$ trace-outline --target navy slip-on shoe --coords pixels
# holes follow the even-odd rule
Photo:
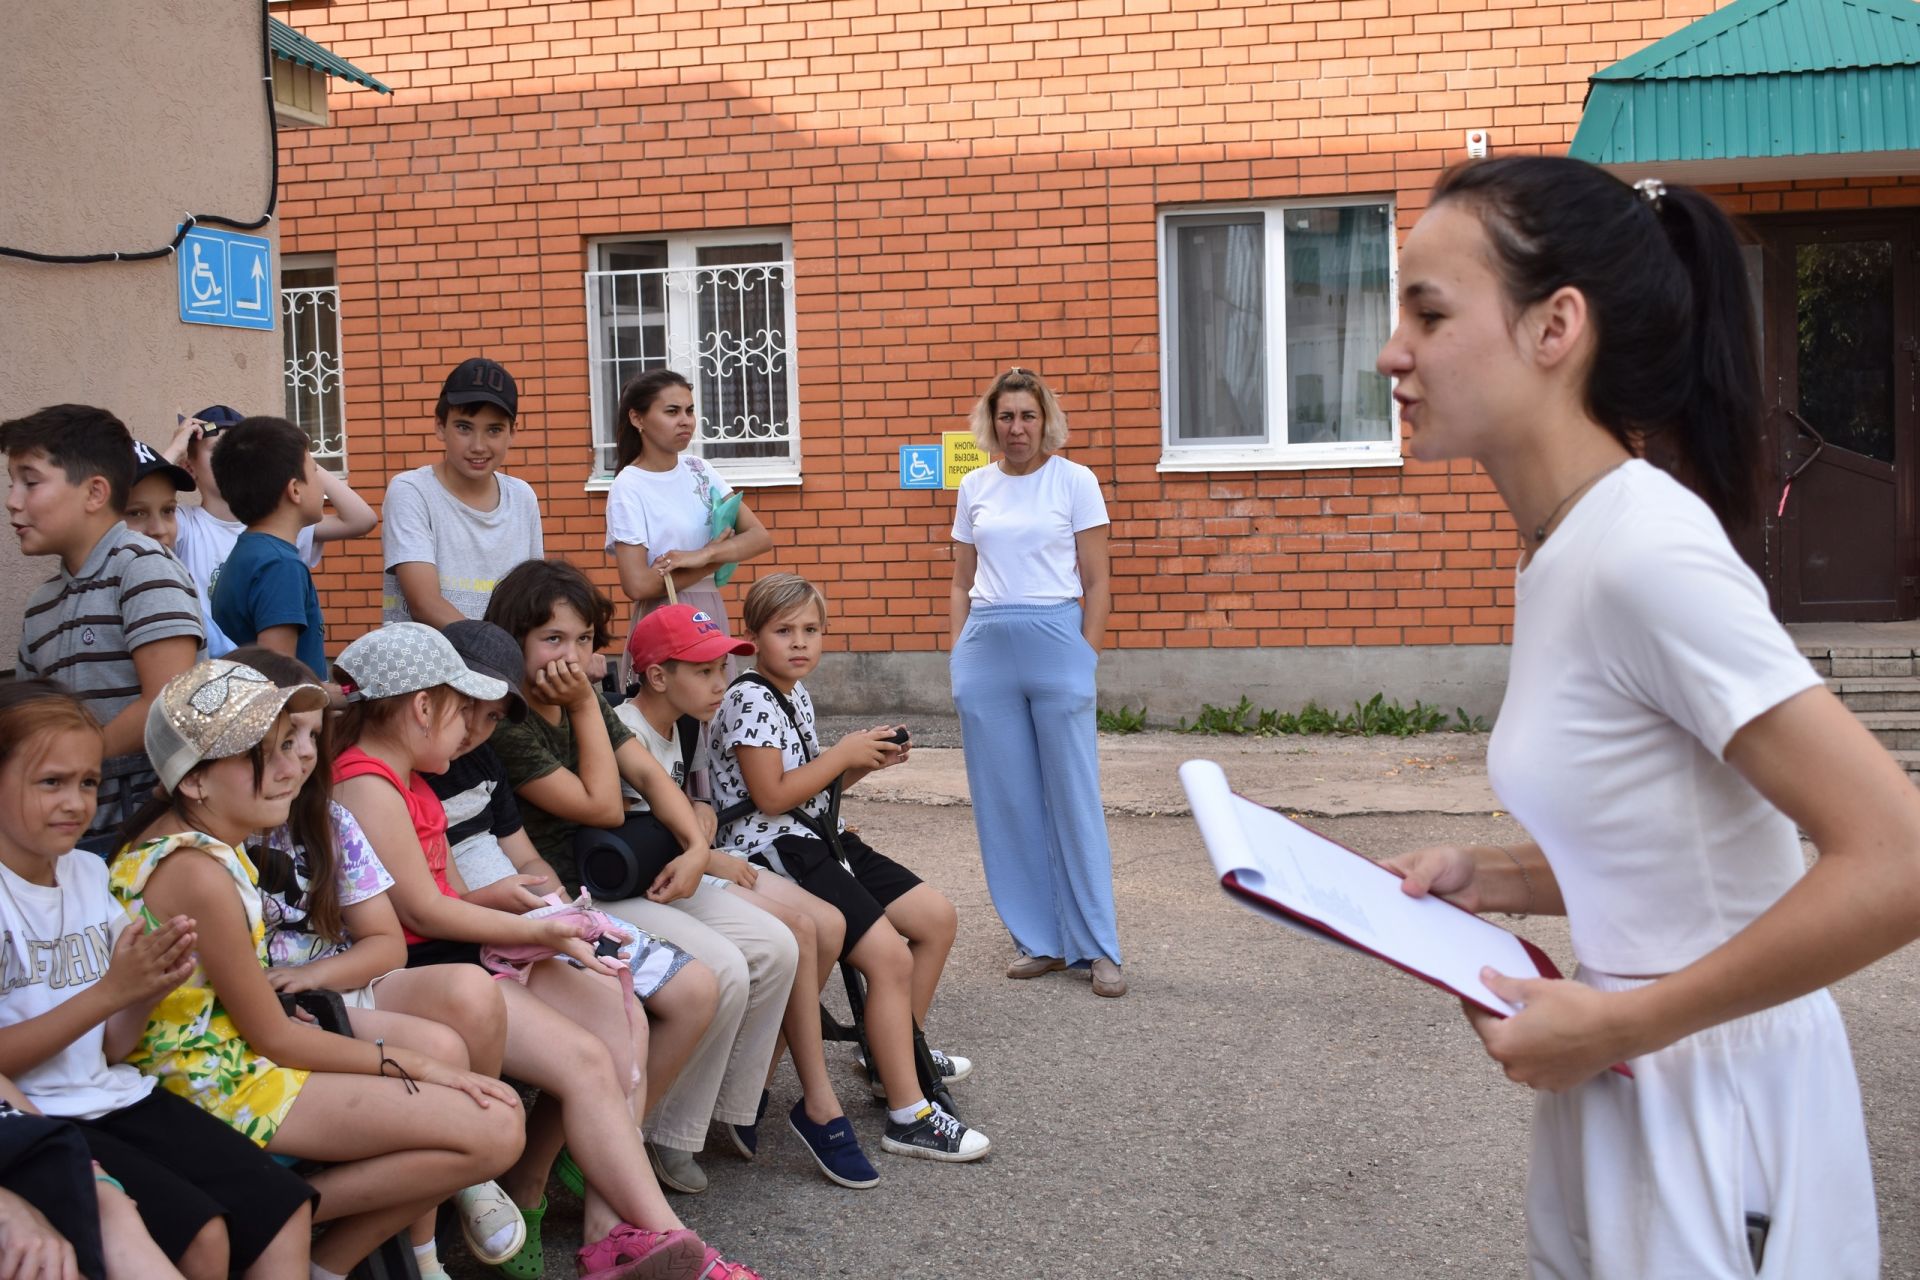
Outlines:
[[[748,1125],[726,1124],[726,1131],[736,1150],[744,1159],[752,1160],[757,1152],[758,1127],[769,1109],[770,1091],[763,1090],[753,1123]]]
[[[877,1186],[879,1175],[861,1149],[849,1120],[843,1115],[823,1124],[815,1124],[806,1116],[803,1100],[796,1103],[789,1116],[791,1127],[808,1147],[822,1173],[832,1181],[844,1187],[862,1189]]]

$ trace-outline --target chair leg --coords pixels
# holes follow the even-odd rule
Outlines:
[[[916,1074],[924,1096],[957,1117],[958,1113],[949,1090],[935,1065],[921,1028],[916,1021],[913,1032]],[[848,995],[854,1033],[866,1062],[870,1086],[879,1079],[867,1038],[864,1014],[864,980],[851,965],[843,961],[840,967],[844,985]]]

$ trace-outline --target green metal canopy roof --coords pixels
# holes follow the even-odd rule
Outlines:
[[[390,88],[281,21],[269,17],[269,41],[274,56],[298,65],[309,67],[326,75],[346,79],[383,93],[392,93]]]
[[[1886,154],[1920,151],[1920,4],[1913,0],[1737,0],[1594,75],[1570,155],[1618,169],[1684,165],[1708,179],[1913,169],[1915,157]],[[1828,157],[1824,164],[1790,162],[1794,157]]]

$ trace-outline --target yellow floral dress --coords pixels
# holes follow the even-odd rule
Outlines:
[[[171,1091],[231,1126],[263,1148],[267,1145],[291,1108],[309,1072],[282,1067],[254,1052],[239,1032],[209,984],[204,969],[197,965],[188,979],[157,1004],[139,1044],[127,1061]],[[151,874],[164,858],[182,847],[209,855],[229,871],[242,902],[257,957],[263,969],[268,965],[257,872],[245,854],[201,832],[185,832],[126,847],[116,856],[110,871],[110,890],[135,918],[144,911],[144,888]]]

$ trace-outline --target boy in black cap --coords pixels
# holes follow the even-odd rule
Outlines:
[[[135,462],[134,476],[122,518],[130,530],[147,535],[171,553],[175,551],[178,523],[178,494],[196,489],[194,478],[184,469],[160,454],[143,441],[135,440],[133,447]]]
[[[180,421],[178,429],[162,456],[183,466],[194,482],[185,487],[199,491],[200,503],[179,506],[177,544],[168,544],[193,577],[201,598],[208,657],[221,657],[236,646],[213,622],[209,605],[222,568],[246,526],[235,517],[219,487],[211,465],[212,450],[220,437],[247,416],[226,405],[211,405]],[[318,524],[302,530],[295,545],[310,572],[318,568],[325,543],[363,536],[373,530],[378,518],[370,505],[339,476],[320,470],[320,487],[331,508]]]
[[[511,374],[495,361],[477,357],[466,360],[449,374],[435,409],[436,435],[446,449],[442,460],[396,476],[389,485],[383,509],[383,622],[415,620],[440,628],[460,618],[481,618],[496,580],[522,561],[543,558],[543,538],[538,500],[529,484],[498,471],[510,448],[517,415],[517,387]]]

